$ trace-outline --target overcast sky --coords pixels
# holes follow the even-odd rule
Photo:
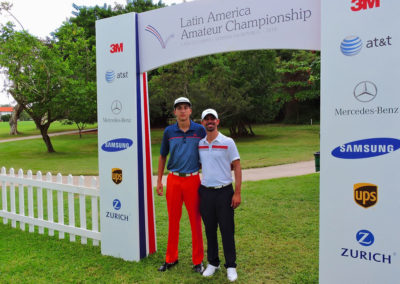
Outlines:
[[[66,19],[74,15],[70,12],[74,11],[72,4],[74,3],[79,6],[93,6],[97,5],[101,6],[105,3],[114,6],[114,3],[126,4],[126,0],[2,0],[13,4],[11,11],[25,29],[32,34],[41,38],[45,38],[61,26]],[[3,90],[4,77],[0,73],[0,104],[6,104],[12,101],[2,90]],[[8,21],[16,22],[4,12],[0,16],[0,23],[4,23]],[[167,5],[171,5],[172,3],[179,4],[183,2],[183,0],[163,0],[161,1]],[[153,0],[153,2],[158,2],[158,0]]]

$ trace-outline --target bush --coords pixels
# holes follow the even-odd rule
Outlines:
[[[11,115],[9,114],[5,114],[7,115],[3,115],[0,117],[1,121],[8,122],[10,119]]]

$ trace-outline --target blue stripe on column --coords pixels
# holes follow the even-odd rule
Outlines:
[[[139,222],[139,233],[140,255],[140,259],[144,258],[147,254],[146,243],[146,234],[145,217],[144,194],[144,182],[143,159],[143,148],[142,125],[142,120],[141,97],[140,73],[139,50],[138,27],[138,14],[135,14],[136,32],[135,36],[136,38],[136,64],[137,92],[137,128],[138,162],[138,190]]]

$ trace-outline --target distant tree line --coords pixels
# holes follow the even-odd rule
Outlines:
[[[165,126],[173,119],[172,106],[174,99],[180,96],[187,96],[194,102],[193,118],[199,118],[202,110],[211,106],[219,112],[225,126],[228,127],[232,136],[254,135],[251,124],[278,121],[301,123],[310,119],[319,120],[319,52],[290,50],[261,50],[257,51],[233,52],[196,58],[161,67],[148,73],[149,87],[151,126]],[[9,80],[8,91],[17,103],[15,114],[15,125],[19,114],[23,111],[29,115],[40,130],[49,152],[55,152],[47,132],[52,122],[65,120],[76,124],[80,131],[87,124],[97,121],[95,39],[95,21],[100,19],[131,12],[141,12],[164,7],[162,2],[154,4],[149,0],[133,0],[124,5],[85,7],[74,6],[73,16],[52,34],[50,38],[40,39],[23,30],[19,31],[12,22],[0,27],[0,65],[8,75]],[[12,5],[6,2],[0,2],[0,13],[12,13]]]

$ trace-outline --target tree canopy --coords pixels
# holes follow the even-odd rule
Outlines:
[[[229,128],[231,136],[248,136],[254,135],[251,125],[255,123],[266,123],[281,118],[285,121],[300,123],[301,104],[305,104],[316,110],[315,103],[319,101],[320,52],[289,50],[259,50],[218,54],[196,58],[161,67],[149,73],[150,118],[152,126],[164,126],[170,122],[173,117],[173,100],[180,96],[190,97],[194,105],[193,118],[199,118],[202,110],[211,107],[216,109],[220,115],[223,125]],[[73,16],[52,34],[52,38],[39,39],[25,31],[17,31],[14,25],[9,23],[0,28],[0,67],[4,68],[10,80],[9,92],[20,106],[19,110],[24,111],[33,119],[40,130],[49,152],[55,152],[46,131],[54,120],[66,120],[77,125],[79,130],[83,129],[87,123],[94,123],[97,118],[96,88],[95,29],[95,21],[101,19],[130,12],[142,12],[166,6],[161,1],[155,4],[150,0],[131,0],[125,5],[118,4],[90,7],[73,5]],[[2,1],[0,11],[10,12],[12,5]]]

